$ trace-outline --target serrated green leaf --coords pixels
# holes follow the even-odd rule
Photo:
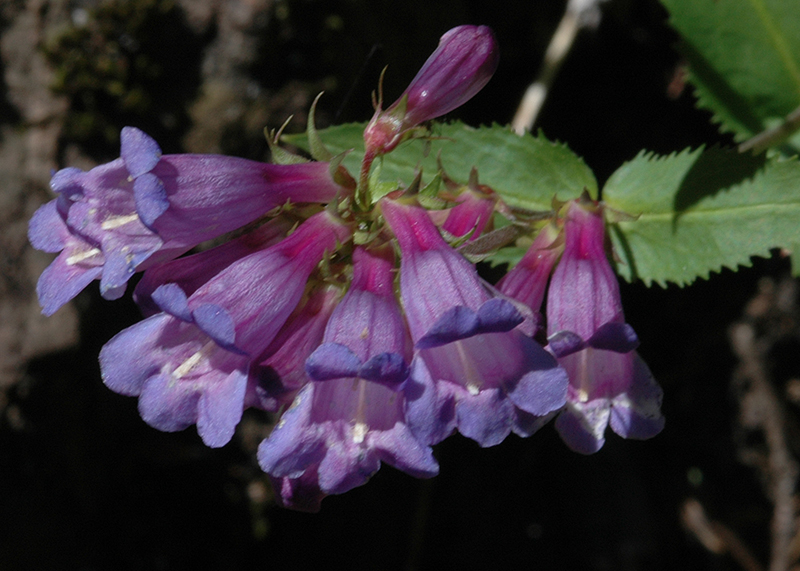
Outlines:
[[[800,4],[795,0],[661,0],[671,14],[670,22],[682,36],[681,49],[690,64],[690,81],[696,85],[699,105],[712,111],[723,130],[735,133],[737,140],[743,140],[779,123],[800,104]],[[798,142],[795,137],[787,144],[794,145]]]
[[[699,277],[707,278],[711,271],[750,265],[752,256],[768,256],[771,248],[784,248],[790,250],[795,247],[800,236],[800,164],[797,160],[767,159],[764,155],[756,156],[716,148],[704,151],[703,148],[663,157],[642,153],[613,174],[603,189],[603,199],[609,207],[639,216],[637,220],[612,223],[612,242],[621,260],[617,271],[628,280],[643,279],[649,286],[653,281],[664,286],[668,281],[684,286]]]
[[[437,172],[436,156],[441,153],[442,163],[450,178],[466,183],[473,165],[478,168],[480,182],[493,188],[512,206],[534,210],[549,210],[554,196],[562,200],[576,198],[586,187],[593,197],[597,197],[597,183],[589,167],[565,145],[548,141],[543,135],[533,136],[529,134],[520,137],[507,128],[500,126],[473,128],[460,123],[434,125],[432,140],[413,140],[403,144],[382,159],[381,180],[410,182],[416,170],[421,167],[428,180]],[[366,124],[347,124],[319,131],[320,138],[334,155],[353,148],[343,163],[350,171],[358,174],[363,154],[363,131]],[[307,149],[308,144],[303,135],[284,137],[290,143]]]

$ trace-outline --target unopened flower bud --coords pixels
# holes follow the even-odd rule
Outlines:
[[[452,29],[443,35],[437,48],[428,59],[399,99],[383,112],[379,107],[364,133],[367,152],[378,155],[389,152],[399,144],[410,129],[421,123],[443,115],[464,104],[483,88],[495,72],[499,59],[499,53],[493,32],[489,27],[464,25]]]

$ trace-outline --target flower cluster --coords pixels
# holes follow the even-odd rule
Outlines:
[[[639,343],[633,328],[624,321],[618,282],[606,255],[606,232],[602,206],[585,196],[564,205],[565,212],[560,232],[550,224],[541,231],[524,257],[498,284],[501,291],[538,309],[542,303],[550,272],[558,260],[547,290],[547,348],[569,374],[569,388],[566,406],[558,415],[555,426],[565,443],[576,452],[592,454],[602,447],[607,426],[624,438],[647,439],[659,433],[665,424],[660,412],[662,393],[644,362],[635,351]]]
[[[490,78],[497,64],[496,42],[488,27],[461,26],[449,32],[401,98],[384,112],[379,107],[365,131],[365,155],[358,183],[336,161],[308,162],[295,157],[287,164],[266,164],[222,156],[162,155],[156,141],[131,126],[121,133],[121,158],[86,172],[69,167],[54,174],[51,185],[58,197],[35,212],[28,231],[33,247],[60,254],[41,276],[37,290],[44,313],[51,314],[97,278],[104,298],[119,298],[133,273],[144,272],[133,293],[146,318],[118,334],[101,349],[100,363],[104,384],[118,393],[138,397],[140,415],[151,427],[172,432],[194,425],[206,446],[219,447],[230,441],[245,409],[251,407],[280,414],[272,433],[258,447],[258,462],[272,479],[284,506],[315,511],[325,495],[342,493],[366,482],[384,462],[416,477],[433,477],[440,470],[431,448],[456,431],[485,447],[500,444],[511,432],[528,437],[556,415],[556,428],[570,448],[589,454],[602,446],[606,426],[625,438],[648,438],[661,430],[660,390],[636,352],[637,336],[623,318],[616,279],[606,257],[603,206],[585,198],[562,205],[536,237],[526,257],[495,287],[484,281],[456,247],[492,232],[493,212],[505,209],[501,197],[471,174],[469,184],[460,185],[446,177],[436,212],[423,206],[414,183],[373,199],[367,176],[373,160],[410,136],[422,136],[420,123],[448,112],[471,98]],[[548,279],[546,348],[536,341]],[[236,231],[235,237],[198,253],[183,255],[202,242]]]

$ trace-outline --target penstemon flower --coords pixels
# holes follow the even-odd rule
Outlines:
[[[438,47],[425,63],[399,99],[384,111],[378,108],[364,132],[367,153],[383,154],[392,150],[401,142],[408,130],[419,124],[443,115],[466,103],[486,85],[496,70],[499,60],[499,54],[493,32],[488,27],[464,25],[451,29],[441,37]]]
[[[456,189],[457,194],[453,200],[456,204],[450,209],[441,227],[444,235],[459,238],[469,235],[469,240],[477,239],[486,229],[491,227],[493,214],[500,197],[490,188],[479,184],[477,178],[477,172],[474,168],[470,175],[469,183]],[[451,183],[449,187],[455,186]]]
[[[135,272],[181,255],[198,244],[241,227],[257,219],[270,210],[287,202],[326,202],[347,191],[335,182],[328,163],[306,163],[291,165],[265,164],[238,158],[213,155],[163,155],[156,142],[138,129],[126,127],[121,132],[121,158],[86,172],[71,167],[55,172],[50,186],[59,197],[38,209],[30,221],[29,238],[35,248],[60,255],[40,277],[37,290],[44,314],[50,315],[76,295],[93,280],[100,279],[101,294],[108,299],[116,299],[123,294],[128,280]]]
[[[394,293],[394,257],[390,248],[380,247],[369,250],[359,247],[353,251],[353,278],[348,292],[333,313],[327,325],[323,342],[305,362],[309,382],[299,393],[270,436],[259,447],[258,456],[261,467],[274,478],[281,479],[281,490],[286,489],[284,502],[292,504],[296,488],[290,481],[300,479],[306,487],[312,477],[322,495],[338,494],[363,484],[384,462],[418,477],[430,477],[438,474],[438,466],[429,447],[415,437],[407,426],[404,418],[405,382],[408,376],[411,353],[410,339]]]
[[[385,198],[380,201],[382,212],[398,241],[402,255],[400,273],[401,297],[415,347],[415,354],[411,381],[415,398],[409,398],[408,419],[413,431],[432,444],[442,440],[455,428],[484,447],[498,444],[512,431],[527,432],[518,415],[543,416],[562,407],[566,396],[567,378],[554,359],[522,331],[533,333],[532,313],[522,305],[502,296],[479,278],[474,267],[444,241],[423,208],[407,199],[393,200]]]
[[[310,218],[287,238],[275,245],[248,255],[229,265],[188,296],[178,284],[166,283],[153,291],[152,298],[162,311],[120,333],[104,346],[100,358],[103,380],[109,388],[122,394],[140,397],[139,408],[144,420],[156,428],[167,431],[181,430],[195,423],[204,442],[210,446],[222,446],[230,440],[243,411],[251,361],[265,350],[301,300],[309,275],[327,252],[333,251],[338,243],[349,239],[351,228],[324,210]],[[195,255],[199,257],[214,255],[205,252]]]
[[[553,274],[547,297],[548,347],[569,374],[570,383],[566,407],[556,420],[556,429],[570,448],[583,453],[594,453],[603,446],[606,426],[624,438],[647,439],[660,432],[665,422],[660,412],[662,393],[646,365],[635,351],[639,341],[634,331],[624,320],[618,283],[605,253],[605,227],[602,207],[585,197],[568,203],[564,231],[564,252]]]
[[[558,228],[553,224],[547,224],[537,235],[532,244],[517,265],[508,272],[497,284],[498,289],[503,293],[525,304],[534,311],[540,311],[544,299],[548,281],[554,266],[563,251],[563,241]]]

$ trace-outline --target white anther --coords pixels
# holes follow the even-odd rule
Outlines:
[[[172,375],[177,379],[179,379],[190,372],[200,361],[203,356],[203,352],[202,349],[192,355],[177,368],[173,371]]]
[[[91,249],[76,253],[70,256],[66,260],[66,264],[70,266],[76,264],[100,254],[101,254],[101,250],[97,248],[91,248]]]
[[[363,442],[365,438],[368,429],[367,425],[361,422],[357,422],[353,429],[353,443],[359,444]]]
[[[138,220],[139,218],[138,214],[135,213],[128,215],[111,217],[107,219],[100,225],[103,230],[109,230],[117,228]]]

